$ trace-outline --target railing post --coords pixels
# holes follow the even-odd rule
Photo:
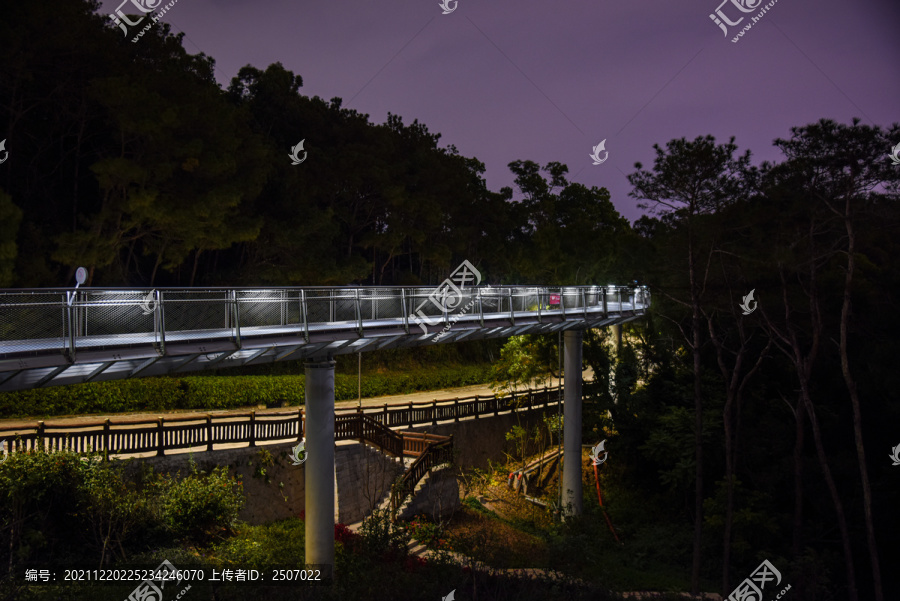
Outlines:
[[[514,312],[513,299],[512,288],[508,288],[509,296],[510,318],[511,325],[515,326],[515,319]]]
[[[211,414],[207,413],[206,416],[206,425],[207,447],[207,451],[213,451],[212,425]]]
[[[404,328],[406,334],[409,334],[409,313],[406,308],[405,288],[401,288],[401,310],[403,318]]]
[[[484,325],[484,313],[483,306],[482,293],[481,295],[482,289],[477,287],[477,296],[479,308],[480,316],[480,325],[483,329]]]
[[[157,456],[164,456],[164,419],[161,415],[157,420]]]
[[[35,449],[39,444],[42,450],[46,448],[44,437],[44,431],[45,427],[44,425],[44,421],[38,421],[37,434],[35,444]]]
[[[239,307],[236,289],[231,291],[233,307],[234,331],[235,343],[239,350],[241,347],[241,338],[239,320]]]
[[[602,305],[604,318],[608,317],[609,312],[608,311],[608,304],[607,295],[608,289],[605,285],[602,289],[602,296],[603,300]]]
[[[253,410],[250,415],[250,419],[249,438],[250,438],[249,445],[250,447],[256,446],[256,419],[255,410]]]
[[[581,299],[583,311],[585,322],[589,321],[588,320],[587,304],[586,303],[585,291],[582,287],[580,291],[581,293]]]
[[[389,417],[388,410],[388,406],[385,402],[383,409],[383,422],[382,422],[386,427],[390,427],[390,424],[388,423]]]
[[[565,305],[565,297],[564,288],[560,287],[560,308],[562,315],[562,320],[564,321],[566,320]]]
[[[437,425],[436,414],[437,416],[437,400],[433,398],[432,415],[432,425],[435,426]]]
[[[408,419],[408,428],[412,429],[413,425],[413,402],[411,401],[409,402]]]
[[[298,433],[299,431],[298,441],[305,438],[305,414],[302,408],[298,408]]]
[[[304,330],[304,336],[307,343],[309,342],[309,332],[308,315],[307,300],[305,290],[301,289],[300,294],[300,298],[302,318]]]
[[[74,362],[75,358],[75,338],[76,334],[75,330],[76,326],[75,322],[76,318],[75,311],[73,305],[77,299],[78,290],[76,290],[66,294],[69,295],[67,313],[68,311],[67,327],[68,325],[68,340],[69,342],[68,357],[71,362]]]
[[[542,323],[542,291],[539,287],[537,295],[537,301],[538,323]]]
[[[355,290],[356,310],[359,336],[362,337],[363,335],[363,328],[361,314],[361,308],[360,291],[358,287]]]
[[[108,461],[109,455],[109,449],[110,427],[110,419],[106,418],[104,422],[103,433],[104,461]]]
[[[495,417],[499,415],[499,410],[500,400],[496,397],[492,397],[491,403],[492,401],[494,408],[494,415]]]
[[[459,398],[457,397],[455,398],[454,407],[454,420],[455,422],[459,422]]]

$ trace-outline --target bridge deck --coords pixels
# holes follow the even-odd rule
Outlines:
[[[341,288],[97,290],[0,290],[0,391],[207,369],[376,350],[595,327],[628,321],[643,313],[650,302],[645,288],[593,287],[548,288],[522,287],[469,288],[436,298],[434,289],[410,288]]]

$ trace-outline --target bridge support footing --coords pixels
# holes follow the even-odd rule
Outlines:
[[[582,427],[582,348],[583,332],[579,330],[566,330],[564,334],[564,412],[563,439],[562,509],[565,515],[581,515],[583,511],[582,477],[581,473]]]
[[[334,529],[335,445],[334,440],[335,430],[334,413],[335,409],[334,380],[335,360],[310,360],[305,363],[305,430],[307,458],[304,464],[305,474],[305,526],[306,564],[327,565],[332,572],[335,558]]]

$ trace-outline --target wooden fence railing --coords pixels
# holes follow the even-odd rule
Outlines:
[[[211,452],[216,444],[248,443],[250,447],[271,441],[299,440],[304,434],[304,415],[302,409],[288,411],[259,413],[254,411],[216,416],[212,415],[134,420],[100,421],[89,424],[50,424],[40,421],[30,427],[0,427],[0,452],[25,452],[41,447],[47,450],[69,449],[78,452],[96,451],[109,455],[155,452],[158,456],[172,450],[204,447]],[[525,391],[504,397],[478,396],[390,406],[386,404],[377,409],[367,408],[362,412],[366,420],[353,419],[359,412],[352,409],[335,412],[335,440],[367,439],[398,456],[424,452],[428,442],[404,432],[402,449],[386,432],[392,428],[431,425],[444,421],[498,414],[502,411],[519,411],[555,405],[559,402],[560,388]]]
[[[415,494],[415,487],[434,467],[447,463],[451,463],[453,458],[453,444],[452,437],[435,436],[432,440],[423,440],[425,446],[417,458],[402,475],[397,483],[392,487],[390,502],[392,520],[396,519],[397,513],[407,497]]]

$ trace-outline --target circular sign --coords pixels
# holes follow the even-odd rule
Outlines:
[[[75,277],[78,285],[82,284],[86,281],[88,273],[85,267],[79,267],[76,271]]]

